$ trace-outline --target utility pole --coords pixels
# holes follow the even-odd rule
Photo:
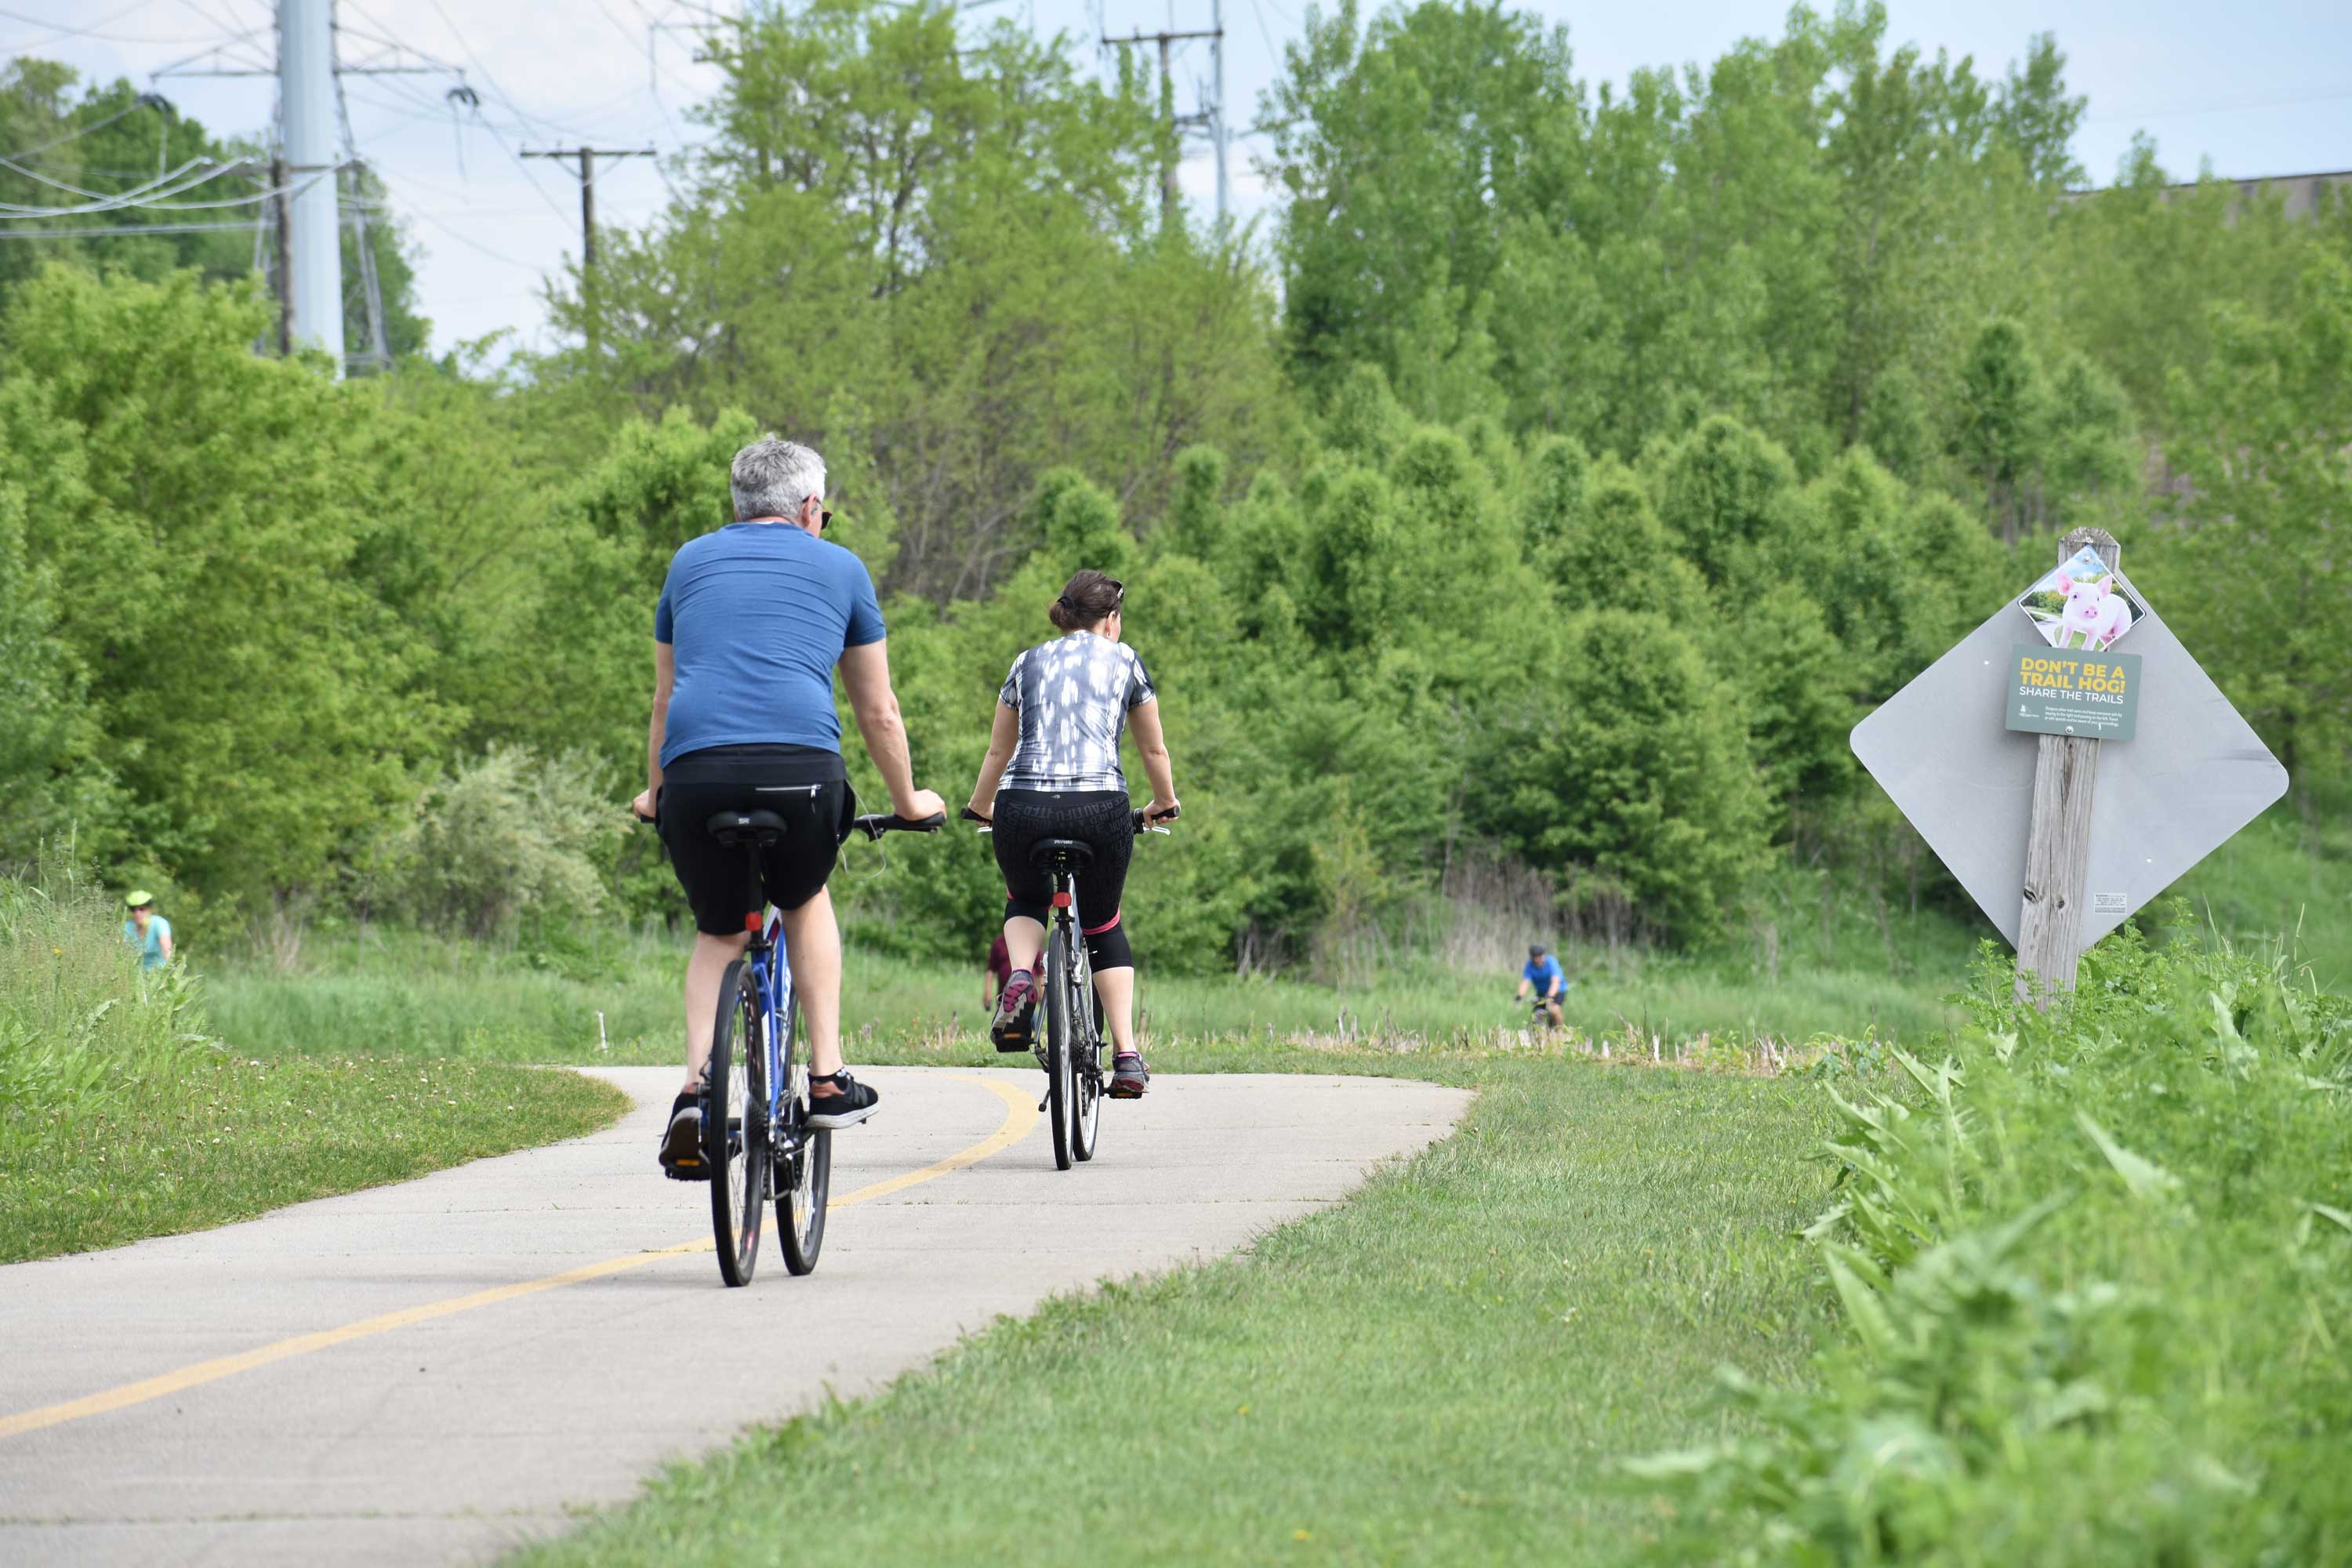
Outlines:
[[[335,68],[331,0],[278,0],[278,69],[284,177],[306,183],[290,199],[292,255],[290,267],[291,336],[299,343],[325,350],[339,378],[343,367],[343,324],[336,146]]]
[[[1227,162],[1228,141],[1226,119],[1223,49],[1223,0],[1213,0],[1213,34],[1212,49],[1214,100],[1213,132],[1216,165],[1217,216],[1220,232],[1226,226],[1229,208]]]
[[[292,256],[289,212],[286,191],[288,164],[281,155],[271,159],[268,179],[275,226],[276,290],[278,298],[278,339],[280,358],[291,357],[293,340],[293,316],[291,276]]]
[[[1212,30],[1166,31],[1147,35],[1137,30],[1125,38],[1104,35],[1101,41],[1105,47],[1133,47],[1150,42],[1157,45],[1162,91],[1173,127],[1181,133],[1187,128],[1205,128],[1210,132],[1218,153],[1219,220],[1225,217],[1224,143],[1222,67],[1222,4],[1219,0],[1215,26]],[[1216,62],[1217,103],[1210,109],[1191,116],[1175,114],[1172,78],[1172,44],[1192,39],[1212,40]],[[1163,216],[1172,222],[1180,201],[1176,159],[1171,158],[1162,170]]]
[[[595,266],[595,245],[593,188],[596,178],[595,159],[656,155],[656,150],[651,147],[632,150],[597,149],[584,145],[575,149],[526,150],[520,155],[527,158],[544,158],[573,162],[572,171],[581,186],[583,242],[583,279]]]

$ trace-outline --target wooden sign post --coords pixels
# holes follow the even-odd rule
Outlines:
[[[2102,742],[2090,736],[2047,734],[2039,735],[2018,938],[2017,996],[2042,1008],[2056,993],[2074,989],[2082,948],[2083,908],[2090,862],[2091,819]],[[2060,543],[2058,562],[2062,566],[2085,546],[2093,550],[2112,573],[2119,567],[2119,544],[2110,533],[2087,527],[2071,531]]]

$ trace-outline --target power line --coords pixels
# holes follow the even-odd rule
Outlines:
[[[144,8],[151,0],[134,0],[134,3],[87,27],[61,26],[51,19],[0,9],[0,16],[28,25],[51,28],[51,32],[40,37],[6,46],[0,52],[15,53],[43,47],[67,37],[87,37],[111,42],[174,44],[202,40],[187,38],[155,38],[110,34],[100,30]]]
[[[169,195],[192,188],[218,174],[218,169],[190,181],[181,178],[206,160],[195,157],[146,184],[75,207],[45,207],[0,202],[0,214],[16,213],[34,217],[58,217],[114,210],[138,204],[139,197],[152,194]],[[172,190],[162,189],[172,184]]]
[[[2272,99],[2168,109],[2134,109],[2109,110],[2085,116],[2084,123],[2100,123],[2129,119],[2156,120],[2343,101],[2352,98],[2352,90],[2340,90],[2315,95],[2280,99]]]
[[[492,259],[544,276],[545,268],[504,254],[480,243],[434,216],[430,210],[415,203],[406,203],[402,210],[420,217],[451,237]],[[379,173],[379,178],[390,188],[392,183]],[[413,183],[404,176],[401,183],[404,185]]]
[[[7,154],[10,159],[26,158],[74,141],[114,123],[143,108],[154,108],[168,112],[171,107],[168,101],[154,94],[142,94],[129,105],[111,115],[42,143]]]

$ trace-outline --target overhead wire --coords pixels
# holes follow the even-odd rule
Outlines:
[[[101,30],[143,8],[152,0],[134,0],[133,4],[88,26],[63,26],[51,19],[0,8],[0,17],[52,30],[39,37],[17,42],[0,47],[0,53],[16,53],[42,47],[69,37],[87,37],[110,42],[144,43],[173,45],[203,40],[184,37],[163,38],[110,34]]]
[[[29,148],[17,150],[5,155],[9,159],[26,158],[74,141],[114,123],[143,108],[152,107],[143,100],[137,100],[106,118],[78,128],[65,134]]]
[[[181,183],[167,191],[161,188],[180,180],[190,171],[207,161],[200,157],[188,160],[178,168],[163,176],[126,192],[107,194],[93,202],[76,207],[44,207],[0,201],[0,212],[17,212],[28,216],[55,217],[112,210],[139,204],[139,198],[151,195],[170,195],[192,188],[218,174],[217,170]]]
[[[328,168],[307,172],[302,179],[247,195],[200,202],[182,202],[120,199],[95,203],[74,208],[36,208],[0,201],[0,221],[68,217],[125,210],[177,212],[218,210],[269,201],[279,195],[298,195],[314,184],[339,173],[347,164],[340,163]],[[164,194],[168,195],[193,189],[224,176],[247,172],[251,160],[217,166]],[[185,163],[166,179],[176,177],[191,165]]]

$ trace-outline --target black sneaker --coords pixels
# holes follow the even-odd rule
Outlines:
[[[709,1173],[702,1149],[700,1096],[688,1091],[675,1097],[672,1113],[660,1143],[659,1161],[664,1171],[676,1180],[708,1181]]]
[[[1004,984],[991,1027],[991,1039],[999,1052],[1016,1052],[1028,1049],[1032,1046],[1035,992],[1034,977],[1029,971],[1015,971]]]
[[[851,1127],[871,1117],[878,1108],[878,1093],[869,1086],[859,1083],[845,1069],[828,1077],[813,1076],[807,1125],[813,1129],[828,1130]],[[820,1085],[836,1085],[840,1092],[823,1096],[815,1091]]]
[[[1110,1099],[1135,1099],[1144,1096],[1150,1074],[1148,1067],[1139,1053],[1120,1053],[1114,1057],[1114,1071],[1108,1092]]]

